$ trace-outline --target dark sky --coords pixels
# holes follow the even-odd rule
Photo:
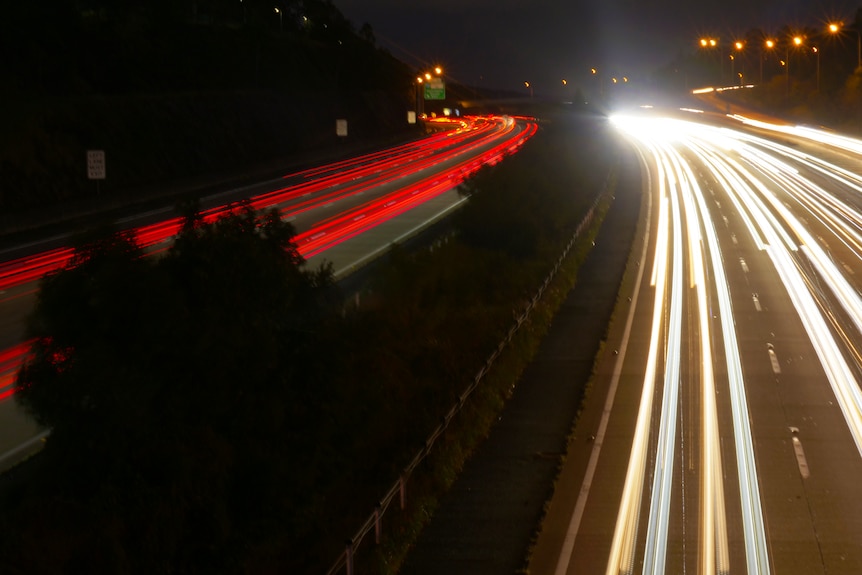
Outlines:
[[[728,40],[756,27],[775,33],[783,26],[820,26],[833,19],[851,22],[862,0],[332,0],[357,28],[367,21],[373,28],[379,44],[404,62],[420,67],[441,63],[449,77],[465,84],[519,90],[529,80],[537,92],[553,93],[565,78],[576,85],[587,80],[591,66],[598,68],[608,75],[637,77],[671,61],[682,50],[693,50],[700,35],[711,34]]]

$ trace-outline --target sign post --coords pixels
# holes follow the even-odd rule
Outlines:
[[[339,137],[346,137],[348,134],[348,123],[346,119],[336,119],[336,135]]]
[[[106,169],[105,154],[104,150],[87,150],[87,171],[88,179],[96,181],[96,188],[97,196],[99,193],[99,180],[106,180]]]

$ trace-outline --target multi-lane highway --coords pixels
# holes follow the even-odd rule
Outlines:
[[[634,249],[624,294],[632,297],[618,313],[590,395],[572,441],[569,456],[531,560],[533,574],[639,573],[862,574],[862,215],[862,143],[821,131],[686,111],[652,110],[613,118],[625,145],[639,155],[644,177],[644,222]]]
[[[227,199],[248,198],[256,209],[276,209],[297,229],[296,245],[312,267],[326,261],[331,262],[338,279],[386,250],[390,244],[411,235],[449,212],[462,201],[455,188],[484,165],[494,164],[515,151],[538,130],[533,120],[507,117],[471,117],[448,121],[450,128],[400,146],[287,175],[201,200],[205,220],[212,221],[228,210]],[[41,430],[17,408],[12,398],[17,370],[30,348],[25,336],[26,317],[34,305],[39,278],[68,264],[74,250],[54,236],[43,241],[0,251],[0,471],[37,444]],[[139,243],[152,253],[166,249],[182,224],[170,207],[125,218],[118,225],[135,230]]]

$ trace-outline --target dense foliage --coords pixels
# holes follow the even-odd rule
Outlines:
[[[212,573],[321,572],[336,557],[346,536],[357,527],[482,364],[545,274],[603,181],[609,159],[607,140],[599,123],[584,121],[575,126],[544,130],[517,155],[480,175],[464,189],[471,199],[432,250],[395,249],[359,301],[344,305],[328,269],[308,270],[291,243],[292,229],[275,216],[239,207],[227,218],[208,225],[191,215],[175,244],[158,258],[144,257],[134,238],[126,234],[83,236],[73,265],[45,280],[30,325],[37,342],[34,357],[21,374],[19,401],[53,432],[44,452],[6,479],[0,494],[0,549],[8,572]]]

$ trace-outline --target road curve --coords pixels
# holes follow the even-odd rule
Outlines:
[[[503,116],[483,116],[441,120],[451,128],[403,145],[290,174],[201,200],[204,220],[213,221],[231,208],[224,198],[244,195],[256,209],[276,209],[297,229],[295,244],[311,266],[332,262],[337,278],[347,274],[384,252],[394,242],[402,240],[447,214],[462,201],[455,189],[483,166],[496,164],[517,151],[539,129],[534,119]],[[41,248],[38,241],[8,249],[0,253],[0,472],[40,445],[32,441],[43,432],[20,410],[12,399],[16,374],[30,347],[25,338],[26,318],[35,301],[40,278],[67,265],[73,252],[70,247]],[[134,230],[139,243],[151,254],[168,248],[182,223],[165,208],[129,217],[119,222],[120,227]],[[44,245],[55,244],[58,238],[50,238]]]

